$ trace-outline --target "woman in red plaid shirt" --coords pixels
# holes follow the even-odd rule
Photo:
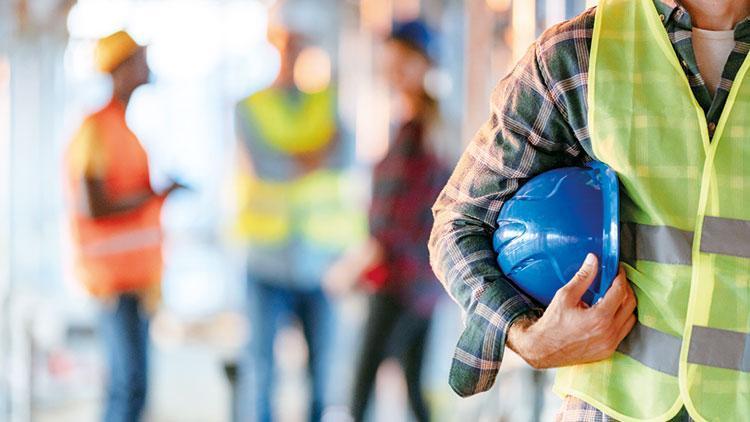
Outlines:
[[[442,289],[430,267],[427,244],[433,222],[431,207],[449,176],[448,168],[430,151],[427,135],[437,115],[435,101],[424,91],[424,78],[434,61],[434,37],[430,29],[420,20],[397,24],[387,42],[383,68],[399,102],[399,126],[388,153],[374,168],[372,199],[369,215],[370,240],[364,248],[345,259],[332,271],[329,286],[347,284],[353,273],[357,279],[364,279],[372,292],[352,400],[352,415],[357,422],[363,420],[378,367],[387,356],[398,357],[405,373],[411,407],[417,421],[429,420],[429,413],[421,392],[420,376],[428,329],[435,304],[442,294]]]

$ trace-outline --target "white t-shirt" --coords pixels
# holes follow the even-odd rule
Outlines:
[[[730,54],[735,47],[734,30],[722,31],[711,31],[693,27],[692,32],[692,42],[698,67],[711,95],[714,96],[721,80],[722,73]]]

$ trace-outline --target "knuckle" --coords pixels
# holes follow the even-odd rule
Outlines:
[[[554,294],[552,302],[556,302],[564,299],[568,297],[569,293],[569,287],[565,286],[561,288]]]
[[[630,312],[634,311],[637,305],[637,301],[635,299],[631,299],[628,301],[627,308]]]
[[[598,321],[605,322],[608,320],[608,316],[607,312],[605,308],[606,303],[604,302],[594,308],[594,314],[597,322]]]
[[[606,334],[610,332],[610,325],[608,321],[602,318],[597,318],[597,319],[594,323],[594,331],[595,331],[599,334]]]

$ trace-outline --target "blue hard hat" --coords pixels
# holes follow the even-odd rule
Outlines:
[[[591,162],[585,167],[560,168],[546,172],[531,179],[509,200],[503,205],[497,221],[499,226],[493,237],[493,246],[498,255],[497,262],[505,275],[527,294],[545,306],[550,303],[557,290],[571,280],[578,270],[589,252],[598,255],[600,267],[596,279],[583,297],[583,301],[591,305],[604,295],[618,273],[619,261],[619,193],[617,176],[614,171],[601,162]]]
[[[434,62],[437,61],[438,54],[437,38],[436,34],[431,27],[421,20],[412,20],[403,22],[394,22],[392,30],[390,35],[390,39],[400,41],[421,52],[426,57]]]

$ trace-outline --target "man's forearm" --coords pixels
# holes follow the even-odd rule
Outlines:
[[[526,350],[529,350],[528,344],[530,339],[529,330],[534,323],[538,320],[538,316],[527,314],[521,316],[511,323],[507,331],[506,340],[506,346],[518,354],[522,356],[525,354]],[[527,356],[523,356],[528,360],[532,360],[532,362],[528,362],[533,366],[537,366],[539,363],[533,362],[533,357]]]
[[[85,183],[84,190],[86,198],[86,203],[89,215],[94,218],[102,218],[131,212],[140,208],[159,195],[150,190],[144,190],[115,200],[107,194],[102,181],[86,178]]]

